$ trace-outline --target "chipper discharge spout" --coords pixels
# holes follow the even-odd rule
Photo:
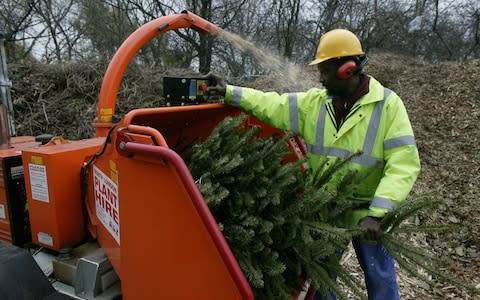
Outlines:
[[[186,28],[190,28],[195,30],[202,34],[209,33],[215,35],[218,33],[218,27],[204,19],[187,11],[183,11],[182,13],[158,18],[142,26],[130,35],[119,48],[109,65],[103,80],[100,92],[98,106],[96,127],[96,136],[106,136],[109,129],[112,125],[112,117],[115,113],[116,96],[125,71],[129,63],[136,54],[144,45],[157,36],[172,30]]]

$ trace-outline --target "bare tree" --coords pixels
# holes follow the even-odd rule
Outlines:
[[[473,44],[472,42],[471,50],[466,53],[466,57],[469,57],[472,53],[474,58],[475,56],[476,58],[480,57],[480,9],[476,9],[474,13],[472,15],[472,38]]]
[[[121,44],[126,38],[132,32],[139,26],[128,16],[128,8],[122,0],[113,1],[83,0],[79,2],[79,12],[76,24],[77,30],[83,33],[84,43],[90,46],[90,55],[102,59],[110,59]]]
[[[6,43],[6,55],[10,61],[22,60],[30,55],[30,52],[36,41],[43,31],[36,35],[31,35],[28,29],[38,25],[33,18],[33,8],[34,2],[33,0],[25,1],[20,1],[4,0],[2,3],[2,8],[0,11],[0,24]]]
[[[280,0],[273,3],[275,7],[276,12],[275,21],[276,21],[275,28],[277,39],[277,45],[278,49],[283,49],[282,54],[286,58],[290,59],[292,56],[296,40],[298,28],[298,24],[300,20],[300,16],[301,0]]]
[[[463,60],[471,58],[480,58],[480,7],[476,8],[477,7],[468,7],[465,15],[468,17],[464,18],[468,25],[468,29],[466,30],[465,35],[467,40],[467,44],[463,52]]]
[[[479,57],[480,37],[480,9],[478,1],[417,0],[268,0],[264,1],[248,0],[172,0],[168,1],[150,0],[18,0],[4,0],[0,16],[0,23],[3,27],[7,42],[15,41],[7,45],[8,56],[18,60],[33,51],[37,58],[41,52],[46,63],[86,58],[110,58],[130,33],[140,26],[156,18],[176,13],[186,9],[210,21],[225,30],[238,34],[247,40],[296,63],[305,63],[313,59],[320,35],[333,28],[346,28],[356,32],[367,51],[378,51],[395,52],[435,62],[445,60],[465,60]],[[203,36],[192,30],[181,29],[163,35],[147,44],[137,55],[137,63],[166,67],[191,67],[205,74],[214,66],[236,77],[246,74],[260,74],[266,71],[251,55],[238,51],[234,45],[208,35]],[[414,19],[420,20],[413,31],[411,26]]]
[[[37,17],[45,27],[49,34],[46,36],[44,57],[47,62],[54,60],[61,62],[65,59],[70,60],[72,56],[73,49],[78,38],[71,22],[72,11],[74,13],[74,5],[75,1],[71,0],[67,1],[49,0],[36,0],[33,5],[33,9]]]

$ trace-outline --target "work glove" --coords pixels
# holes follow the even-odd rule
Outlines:
[[[365,231],[363,235],[362,236],[364,239],[373,241],[377,241],[381,238],[383,234],[383,230],[381,228],[380,223],[380,219],[373,217],[368,216],[363,218],[359,221],[359,225],[360,227],[365,229]]]
[[[212,73],[209,73],[203,78],[209,81],[208,90],[208,91],[211,96],[224,97],[226,93],[226,83],[224,79]]]

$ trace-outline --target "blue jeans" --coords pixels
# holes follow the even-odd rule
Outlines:
[[[364,273],[367,291],[369,300],[400,300],[396,278],[394,260],[388,253],[383,246],[381,242],[374,242],[357,239],[353,239],[352,242],[354,248],[360,265]],[[321,295],[317,293],[314,298],[314,300],[318,300],[331,299],[336,300],[335,294],[331,293],[330,298]]]

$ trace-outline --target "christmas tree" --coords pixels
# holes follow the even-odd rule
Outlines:
[[[320,178],[314,181],[308,179],[307,172],[302,172],[300,166],[303,161],[288,163],[281,163],[289,151],[287,145],[288,136],[272,136],[265,138],[259,138],[260,127],[245,128],[244,124],[245,116],[224,120],[203,143],[193,146],[188,165],[210,209],[234,253],[254,292],[257,299],[287,299],[300,288],[301,279],[311,278],[319,289],[332,289],[342,295],[333,279],[334,274],[343,274],[339,261],[338,250],[346,247],[350,239],[348,230],[334,227],[332,219],[352,206],[349,202],[321,188],[327,178]]]
[[[363,234],[360,227],[347,228],[337,227],[338,221],[348,210],[356,208],[346,197],[354,184],[349,173],[341,168],[350,158],[339,160],[326,172],[319,174],[311,174],[300,167],[305,161],[285,163],[284,157],[290,153],[286,142],[291,137],[284,134],[262,137],[260,127],[246,127],[246,115],[236,117],[228,117],[220,123],[206,140],[192,147],[187,164],[202,194],[249,282],[257,299],[288,299],[299,291],[304,280],[309,279],[314,287],[327,296],[334,292],[339,299],[347,299],[346,292],[341,289],[334,278],[338,278],[358,296],[365,295],[362,284],[345,270],[340,263],[341,254],[347,247],[353,235]],[[430,250],[413,247],[405,234],[452,230],[450,226],[400,226],[422,209],[435,206],[442,202],[429,197],[420,197],[412,201],[406,201],[388,214],[380,223],[384,232],[382,241],[385,247],[401,266],[413,275],[429,283],[433,283],[419,268],[438,278],[478,294],[471,286],[454,279],[446,270],[453,267],[452,261],[436,257]],[[343,180],[333,192],[325,188],[335,172],[343,173]]]

